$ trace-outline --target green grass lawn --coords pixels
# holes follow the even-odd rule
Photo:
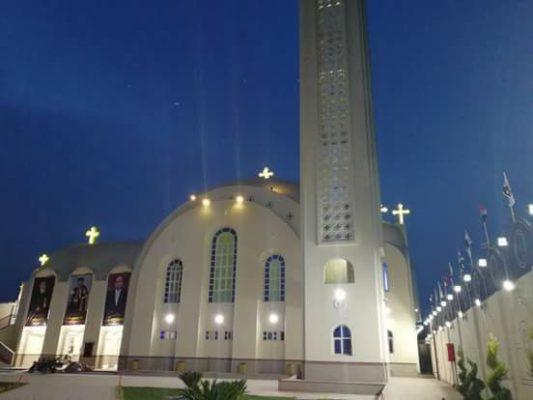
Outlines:
[[[0,382],[0,393],[3,393],[17,388],[24,385],[24,383],[10,382]]]
[[[166,400],[168,397],[177,395],[177,389],[154,388],[148,387],[122,387],[121,400]],[[247,400],[293,400],[296,398],[290,397],[271,397],[251,395],[246,395],[245,398]]]

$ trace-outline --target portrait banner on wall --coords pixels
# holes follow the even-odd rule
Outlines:
[[[76,275],[70,277],[68,302],[63,323],[65,325],[83,325],[85,322],[87,312],[89,295],[92,284],[92,274],[85,274],[83,275]]]
[[[34,281],[26,322],[26,326],[42,326],[46,325],[48,317],[49,309],[55,281],[55,277],[51,276],[49,277],[35,278]]]
[[[127,272],[128,273],[117,273],[109,275],[107,286],[107,290],[103,322],[103,326],[123,325],[127,299],[130,277],[131,273]]]

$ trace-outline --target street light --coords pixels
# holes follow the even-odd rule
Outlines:
[[[511,291],[515,289],[515,285],[512,281],[508,279],[503,281],[503,288],[507,291]]]
[[[459,285],[455,285],[453,289],[455,291],[453,292],[460,293],[461,291],[461,286]]]
[[[478,267],[484,268],[488,266],[488,264],[487,259],[483,258],[479,258],[481,259],[478,259]]]
[[[468,273],[464,275],[463,278],[464,282],[469,282],[473,279],[472,278],[471,274],[468,274]]]
[[[448,301],[452,301],[453,299],[453,294],[449,293],[451,294],[447,294],[447,299]]]
[[[500,247],[507,247],[508,245],[508,241],[506,237],[498,237],[497,240],[497,245]]]

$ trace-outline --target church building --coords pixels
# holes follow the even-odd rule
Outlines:
[[[317,390],[374,393],[393,375],[415,374],[418,368],[417,327],[418,307],[404,224],[383,222],[382,217],[371,99],[369,63],[363,0],[300,0],[300,183],[280,181],[267,167],[254,179],[232,183],[193,196],[176,209],[142,242],[108,243],[97,238],[97,229],[89,230],[90,243],[66,247],[49,254],[23,285],[13,336],[13,366],[26,368],[41,357],[69,357],[101,370],[172,371],[196,370],[206,372],[291,376],[280,381],[280,388],[288,390]]]

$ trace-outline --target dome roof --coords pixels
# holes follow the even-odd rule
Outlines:
[[[55,272],[59,280],[64,281],[68,279],[72,272],[81,267],[88,268],[93,271],[96,279],[100,280],[104,280],[112,269],[119,265],[126,265],[133,268],[138,255],[144,242],[117,242],[115,243],[99,243],[91,245],[87,244],[76,245],[63,248],[50,254],[50,258],[45,268],[39,269],[38,272],[49,270]]]

